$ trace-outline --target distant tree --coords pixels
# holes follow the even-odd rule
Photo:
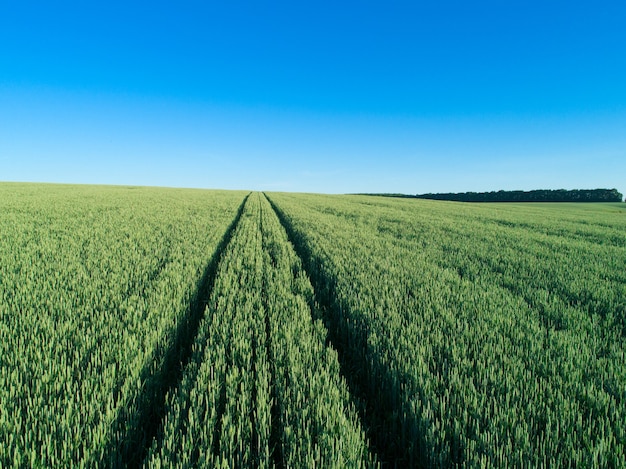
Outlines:
[[[431,193],[414,195],[417,198],[439,200],[473,202],[622,202],[623,195],[615,189],[605,189],[571,190],[560,189],[556,190],[508,191],[501,190],[489,192],[441,193],[435,194]]]

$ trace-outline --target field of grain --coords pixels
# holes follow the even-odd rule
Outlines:
[[[478,204],[378,197],[1,183],[0,196],[0,467],[454,467],[621,467],[626,456],[626,204]]]

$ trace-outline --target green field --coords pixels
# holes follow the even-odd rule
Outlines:
[[[144,188],[1,183],[0,196],[0,467],[624,467],[626,453],[626,204],[477,204],[379,197]]]

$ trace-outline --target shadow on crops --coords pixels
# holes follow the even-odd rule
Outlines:
[[[154,362],[163,364],[157,369],[150,363],[141,372],[141,381],[143,385],[143,391],[138,397],[137,403],[121,410],[113,428],[114,436],[113,441],[105,451],[103,462],[110,467],[141,467],[154,438],[158,437],[166,411],[166,399],[169,392],[177,387],[182,379],[184,370],[192,355],[192,348],[214,284],[219,262],[238,224],[249,196],[248,194],[239,207],[236,215],[226,231],[197,285],[189,305],[188,313],[172,332],[172,338],[166,350],[156,350]]]

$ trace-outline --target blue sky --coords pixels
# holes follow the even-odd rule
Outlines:
[[[409,193],[552,188],[626,188],[626,2],[488,1],[388,2],[131,2],[0,2],[0,180],[151,185],[237,189],[324,192],[398,192]]]

